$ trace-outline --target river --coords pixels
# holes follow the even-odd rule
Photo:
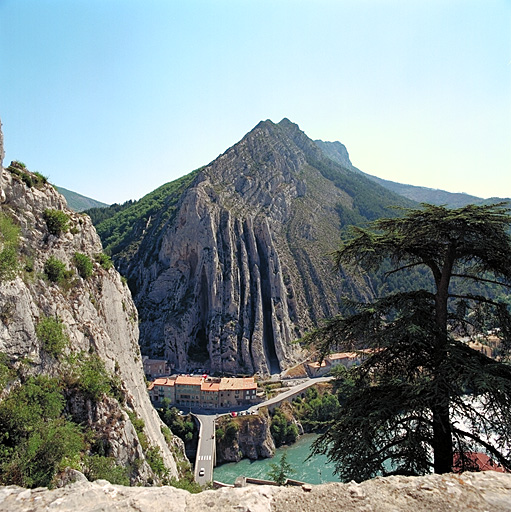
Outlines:
[[[329,482],[339,482],[339,477],[333,474],[334,464],[327,461],[326,455],[319,455],[315,456],[309,460],[306,460],[310,453],[310,448],[313,441],[317,438],[317,434],[306,434],[301,436],[295,444],[277,449],[274,457],[269,459],[261,459],[253,461],[247,459],[243,459],[237,463],[228,463],[214,468],[214,480],[229,484],[233,484],[238,476],[244,476],[254,478],[268,479],[267,475],[271,468],[270,464],[279,462],[281,456],[285,451],[287,454],[287,461],[295,471],[287,477],[312,484],[317,484]]]

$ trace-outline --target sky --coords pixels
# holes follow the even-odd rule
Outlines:
[[[511,0],[11,0],[0,0],[0,108],[6,156],[4,165],[15,159],[48,177],[52,183],[109,204],[137,198],[213,160],[237,142],[261,120],[289,118],[311,138],[344,143],[354,165],[363,171],[393,181],[486,197],[511,197]]]

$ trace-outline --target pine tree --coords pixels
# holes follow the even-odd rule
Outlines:
[[[284,452],[281,457],[279,463],[271,463],[270,465],[271,469],[268,473],[268,477],[279,485],[284,485],[290,474],[295,472],[292,467],[287,461],[287,454],[288,453]]]
[[[509,210],[502,204],[482,206],[471,205],[457,209],[426,205],[419,209],[406,210],[403,217],[377,220],[367,229],[353,228],[352,238],[345,242],[335,254],[336,265],[344,271],[370,271],[392,263],[391,274],[413,268],[425,268],[431,278],[431,288],[401,292],[377,298],[370,303],[352,304],[350,313],[330,320],[324,327],[310,334],[307,339],[324,355],[330,350],[370,349],[361,365],[351,370],[347,379],[340,383],[341,410],[332,427],[318,439],[313,448],[315,453],[327,453],[341,479],[360,481],[377,475],[443,473],[452,471],[454,453],[458,454],[461,470],[470,467],[467,451],[483,451],[507,469],[511,471],[511,367],[508,362],[511,342],[511,315],[506,304],[481,291],[485,285],[508,292],[511,281],[511,247]],[[469,347],[463,340],[470,338],[484,341],[490,328],[499,339],[500,356],[491,358]],[[478,285],[477,292],[471,291],[467,283]]]

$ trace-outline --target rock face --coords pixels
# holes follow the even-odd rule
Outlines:
[[[196,174],[193,183],[182,194],[175,212],[165,225],[156,223],[153,216],[145,220],[142,233],[125,251],[115,255],[116,263],[122,274],[128,277],[140,315],[141,343],[143,352],[168,359],[178,368],[207,368],[213,371],[268,374],[278,372],[304,357],[293,342],[321,319],[338,313],[340,298],[354,288],[359,297],[370,293],[362,278],[357,284],[333,273],[330,253],[337,247],[343,223],[341,212],[348,212],[349,219],[362,218],[356,193],[360,184],[351,180],[365,180],[373,205],[381,201],[396,204],[400,201],[397,196],[387,197],[384,189],[333,162],[297,126],[286,119],[277,124],[270,121],[261,122],[238,143]]]
[[[170,487],[148,488],[132,488],[112,485],[105,481],[99,480],[93,483],[81,481],[66,487],[52,491],[43,488],[28,490],[14,486],[0,488],[0,511],[29,510],[36,512],[56,509],[62,512],[114,510],[122,510],[126,512],[200,512],[206,510],[213,512],[336,512],[340,510],[348,512],[368,511],[389,512],[443,512],[447,510],[480,512],[487,511],[502,512],[510,510],[511,496],[511,475],[489,471],[484,473],[466,473],[459,475],[432,475],[424,477],[398,477],[378,478],[358,484],[354,483],[345,484],[335,483],[316,486],[292,487],[252,486],[207,491],[197,494]]]
[[[76,251],[85,254],[92,260],[103,248],[89,217],[68,210],[64,198],[49,184],[31,188],[14,174],[5,169],[2,176],[6,198],[1,210],[13,219],[21,229],[20,262],[24,268],[15,279],[0,282],[0,352],[6,353],[11,361],[25,362],[28,373],[54,375],[61,371],[59,360],[45,352],[36,334],[36,325],[43,316],[61,318],[70,342],[67,353],[97,354],[104,362],[108,371],[119,377],[126,397],[125,407],[113,398],[107,398],[101,403],[96,404],[71,398],[68,402],[69,413],[87,423],[98,432],[110,447],[110,452],[120,464],[140,466],[134,481],[146,482],[154,476],[145,458],[133,425],[126,411],[130,411],[145,422],[145,433],[151,446],[159,448],[171,476],[177,477],[176,462],[160,430],[162,423],[148,399],[138,343],[138,315],[129,290],[114,268],[104,269],[99,263],[95,263],[91,278],[83,279],[75,272],[68,287],[63,287],[42,278],[45,261],[52,256],[65,263],[68,269],[74,269],[73,258]],[[49,233],[44,217],[46,208],[64,211],[69,217],[70,230],[57,237]]]
[[[217,440],[216,447],[216,456],[217,464],[221,464],[227,462],[238,462],[245,457],[254,460],[261,458],[269,458],[273,456],[275,452],[275,444],[270,431],[271,420],[267,412],[260,410],[258,415],[243,417],[233,421],[237,424],[239,428],[235,434],[233,439],[229,439]]]

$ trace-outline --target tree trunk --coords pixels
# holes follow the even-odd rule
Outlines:
[[[449,400],[446,405],[444,402],[435,404],[432,408],[433,416],[433,439],[432,444],[434,455],[434,473],[451,473],[453,461],[453,448],[449,409]]]

